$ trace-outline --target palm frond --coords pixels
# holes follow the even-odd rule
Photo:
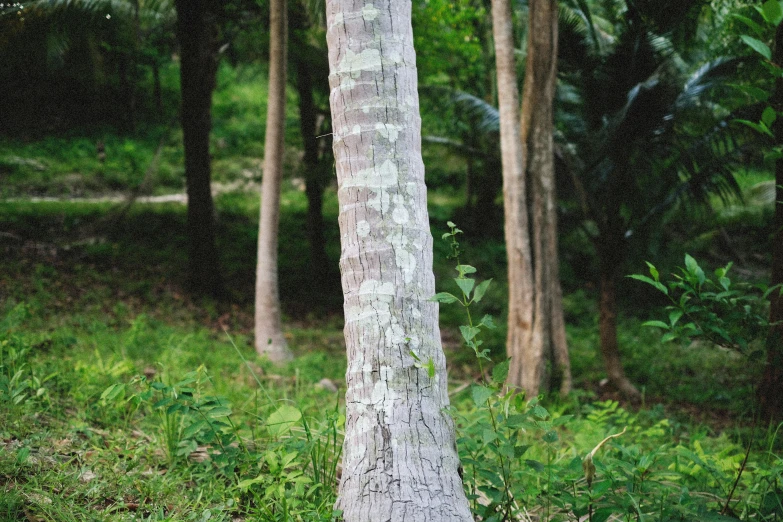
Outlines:
[[[710,90],[716,87],[725,85],[728,80],[736,75],[737,67],[746,60],[742,58],[722,57],[706,63],[697,69],[686,81],[681,92],[676,101],[676,105],[678,109],[689,107],[696,103],[701,102],[704,95]]]
[[[499,113],[497,108],[479,97],[463,91],[439,86],[422,86],[419,91],[424,95],[437,97],[441,105],[451,105],[460,118],[470,123],[473,128],[484,134],[495,134],[499,132]]]

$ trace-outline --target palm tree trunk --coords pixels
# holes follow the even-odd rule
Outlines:
[[[340,264],[344,297],[346,347],[348,356],[345,435],[342,476],[337,504],[346,522],[381,520],[390,522],[457,521],[472,520],[459,472],[453,423],[448,413],[447,377],[438,324],[438,305],[428,300],[434,293],[433,256],[421,151],[421,130],[411,18],[411,0],[375,0],[372,4],[350,0],[326,0],[334,151],[338,180],[339,218],[342,252]],[[423,361],[431,361],[434,375],[418,365],[412,351]]]
[[[762,414],[765,419],[776,420],[783,418],[783,297],[778,290],[771,293],[770,328],[766,344],[767,354],[767,361],[759,392]],[[776,186],[772,266],[771,285],[783,285],[783,160],[778,159],[775,164]],[[775,38],[775,62],[779,67],[783,62],[783,25],[778,25]],[[778,111],[783,110],[783,78],[777,77],[772,100],[773,107]],[[775,140],[778,147],[783,146],[783,122],[779,118],[775,125]]]
[[[181,74],[181,118],[185,156],[185,169],[188,201],[187,214],[187,224],[189,267],[189,287],[198,294],[217,296],[223,295],[223,288],[215,237],[214,206],[211,193],[211,171],[209,146],[212,94],[216,81],[217,63],[213,42],[214,21],[209,9],[207,0],[177,0],[177,35],[180,46]]]
[[[287,9],[286,0],[271,0],[270,5],[270,46],[269,91],[267,103],[267,118],[259,229],[255,305],[255,345],[257,353],[267,355],[270,360],[277,362],[290,360],[292,356],[282,331],[278,281],[278,242],[280,199],[283,161],[285,114]]]

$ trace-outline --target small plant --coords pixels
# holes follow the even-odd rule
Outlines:
[[[765,338],[770,325],[766,308],[767,298],[772,292],[779,291],[778,287],[766,288],[755,288],[748,285],[733,283],[728,275],[733,263],[714,271],[714,279],[709,277],[694,258],[686,254],[684,260],[685,266],[679,268],[670,281],[661,283],[659,272],[653,264],[647,263],[651,277],[636,274],[629,277],[649,284],[665,295],[671,303],[666,309],[668,313],[667,321],[658,320],[648,321],[644,325],[663,329],[665,333],[662,340],[666,342],[675,340],[690,341],[697,338],[704,339],[715,345],[734,350],[754,360],[762,357],[763,353],[758,341]]]
[[[495,522],[518,519],[525,511],[517,498],[519,491],[519,462],[538,473],[547,472],[546,482],[551,489],[553,451],[547,451],[549,466],[532,459],[521,460],[531,446],[522,442],[527,431],[539,434],[547,449],[552,449],[552,444],[559,440],[555,427],[564,423],[569,417],[562,417],[553,422],[550,413],[534,398],[527,403],[523,393],[504,389],[509,367],[509,359],[494,366],[491,377],[487,377],[484,366],[491,362],[488,349],[482,347],[484,343],[480,338],[483,330],[496,328],[491,315],[484,315],[479,322],[474,322],[470,307],[482,300],[491,283],[491,278],[476,284],[476,279],[468,276],[477,272],[473,266],[461,264],[459,243],[456,237],[463,232],[452,222],[447,222],[450,231],[441,237],[450,244],[450,258],[456,261],[457,276],[454,280],[460,292],[456,295],[446,292],[437,293],[432,300],[445,304],[459,303],[465,310],[467,323],[459,327],[464,343],[473,350],[479,367],[482,383],[471,386],[471,395],[474,406],[483,413],[483,419],[475,418],[461,429],[457,444],[463,454],[461,458],[470,480],[468,495],[474,513],[484,521]]]
[[[209,378],[203,366],[195,371],[189,372],[180,380],[170,385],[161,380],[150,382],[143,376],[137,376],[128,383],[115,383],[105,389],[101,396],[101,401],[105,404],[122,404],[125,409],[124,424],[128,425],[131,419],[141,406],[145,405],[156,415],[165,454],[170,465],[189,455],[198,448],[199,444],[213,445],[221,450],[211,455],[213,462],[229,476],[233,475],[235,455],[238,450],[234,442],[242,443],[235,435],[236,428],[230,420],[231,410],[225,398],[214,396],[201,396],[200,389],[204,380]],[[129,391],[130,397],[125,398]]]

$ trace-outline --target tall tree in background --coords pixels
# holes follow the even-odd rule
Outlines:
[[[209,0],[176,0],[177,19],[176,30],[180,46],[181,76],[181,122],[184,136],[185,166],[188,202],[187,213],[187,224],[189,267],[189,285],[196,293],[217,296],[223,293],[223,287],[216,244],[214,206],[211,191],[211,172],[210,143],[212,94],[216,84],[218,57],[216,42],[217,38],[217,24],[214,3]]]
[[[340,263],[344,296],[346,345],[348,361],[343,469],[337,505],[347,522],[382,520],[394,522],[429,521],[472,521],[459,472],[453,423],[445,409],[449,405],[445,364],[439,333],[437,304],[428,300],[434,295],[433,254],[426,203],[416,71],[411,22],[411,0],[327,0],[327,22],[334,149],[338,178],[339,220],[342,250]],[[433,373],[419,366],[412,352],[421,360],[432,362]]]
[[[278,281],[278,241],[280,206],[280,195],[283,165],[285,114],[287,43],[287,9],[286,0],[270,0],[270,55],[266,129],[258,245],[255,305],[255,345],[257,353],[266,355],[272,360],[278,362],[290,359],[292,356],[282,331]]]
[[[759,393],[763,416],[768,419],[783,419],[783,297],[780,291],[770,293],[771,301],[770,322],[771,326],[766,343],[767,361]],[[775,162],[776,201],[773,225],[774,229],[771,285],[783,285],[783,159],[778,158]],[[778,115],[773,128],[774,132],[775,146],[779,149],[783,148],[783,79],[778,75],[775,80],[775,85],[771,102]],[[783,23],[778,23],[776,30],[773,49],[773,61],[778,70],[783,66]]]
[[[522,107],[521,125],[517,119],[519,112],[511,8],[508,0],[493,0],[492,10],[497,67],[504,192],[505,232],[508,258],[509,302],[507,353],[512,359],[508,380],[508,385],[524,388],[530,397],[549,387],[550,376],[546,373],[547,361],[552,361],[561,393],[569,393],[571,386],[570,365],[566,340],[558,266],[557,227],[553,141],[553,104],[556,82],[558,8],[555,0],[530,0],[529,8],[528,50]]]

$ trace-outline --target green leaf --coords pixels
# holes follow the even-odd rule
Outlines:
[[[110,401],[115,399],[119,397],[121,399],[124,397],[125,385],[120,383],[115,383],[108,387],[101,395],[100,399],[104,401]]]
[[[768,60],[770,60],[772,55],[770,48],[763,42],[757,39],[747,35],[741,35],[740,37],[744,43],[750,47],[755,51],[763,56]]]
[[[747,17],[740,15],[736,14],[732,14],[731,17],[739,21],[744,24],[752,31],[758,36],[763,36],[764,31],[760,25],[751,19]]]
[[[219,406],[209,410],[206,415],[211,418],[227,417],[231,415],[232,413],[231,409],[223,406]]]
[[[682,310],[674,309],[676,310],[672,310],[669,314],[669,318],[672,329],[683,315],[683,311]]]
[[[484,444],[489,444],[493,442],[498,438],[497,434],[494,430],[487,428],[483,430],[482,435],[483,440]]]
[[[446,223],[449,228],[455,228],[456,226],[456,224],[451,221],[447,221],[447,223]]]
[[[182,434],[182,438],[186,439],[191,438],[197,433],[205,426],[208,424],[203,419],[192,423],[184,430]]]
[[[546,432],[543,437],[544,442],[548,443],[552,443],[556,442],[559,438],[557,432],[553,430],[549,430],[551,431]]]
[[[494,394],[494,390],[485,386],[478,385],[474,385],[471,389],[471,393],[474,404],[478,407],[485,407],[487,400]]]
[[[464,275],[474,273],[476,272],[476,268],[470,265],[457,265],[456,269],[461,274],[459,275]]]
[[[704,272],[693,257],[688,254],[685,254],[685,263],[688,273],[696,278],[701,285],[705,280],[705,276]]]
[[[509,415],[506,421],[506,425],[510,428],[526,428],[530,424],[526,415],[516,414],[513,415]]]
[[[762,134],[767,135],[774,138],[774,135],[768,127],[762,123],[756,123],[748,120],[740,119],[734,119],[733,121],[747,126],[753,129]]]
[[[649,277],[637,274],[632,274],[627,277],[641,281],[646,283],[654,287],[663,293],[668,295],[668,289],[661,283],[650,278]]]
[[[16,457],[16,464],[19,465],[24,464],[31,452],[30,448],[26,447],[22,447],[22,448],[18,450]]]
[[[527,451],[530,447],[530,445],[522,445],[518,446],[514,446],[514,456],[515,458],[519,458],[523,456]]]
[[[269,434],[274,437],[280,436],[287,432],[293,425],[300,421],[302,415],[299,409],[289,405],[283,405],[270,415],[266,424]]]
[[[544,471],[545,470],[545,466],[540,462],[535,460],[525,460],[526,465],[527,465],[535,471],[540,473]]]
[[[464,340],[469,343],[476,335],[480,333],[480,329],[476,327],[473,327],[465,325],[461,325],[459,328]]]
[[[428,300],[442,303],[447,304],[455,303],[460,301],[458,298],[451,294],[446,292],[441,292],[430,298]]]
[[[430,357],[426,366],[428,377],[432,379],[435,375],[435,369],[434,360]]]
[[[544,420],[549,416],[549,412],[543,407],[540,405],[536,404],[532,411],[533,415],[542,420]]]
[[[248,479],[240,481],[236,486],[241,490],[246,490],[253,485],[263,482],[265,477],[262,475],[252,479]]]
[[[475,284],[475,279],[467,278],[454,278],[455,281],[463,293],[469,300],[470,294]]]
[[[769,0],[763,4],[761,11],[762,15],[767,22],[776,27],[783,21],[783,10],[778,0]]]
[[[504,383],[509,373],[510,359],[505,360],[505,361],[498,364],[493,368],[492,377],[492,381],[494,384],[501,385]]]
[[[653,278],[656,282],[659,281],[659,273],[655,266],[650,263],[651,262],[646,262],[647,265],[649,269],[650,273],[653,277]]]
[[[479,284],[476,288],[474,293],[473,302],[480,302],[483,297],[492,281],[492,279],[488,279]]]
[[[652,321],[648,321],[642,324],[642,326],[650,327],[654,327],[661,328],[667,330],[671,327],[665,323],[661,321],[658,321],[654,320]]]
[[[497,327],[494,323],[492,316],[488,314],[487,314],[482,317],[482,318],[479,324],[481,326],[483,326],[489,329],[494,329]]]
[[[673,332],[669,332],[662,336],[661,341],[662,343],[666,343],[677,339],[678,335],[677,334]]]
[[[517,458],[515,454],[515,447],[510,443],[503,443],[498,449],[498,453],[507,458],[512,459]]]
[[[764,110],[762,114],[761,121],[770,129],[778,117],[777,112],[773,108],[768,106]]]

